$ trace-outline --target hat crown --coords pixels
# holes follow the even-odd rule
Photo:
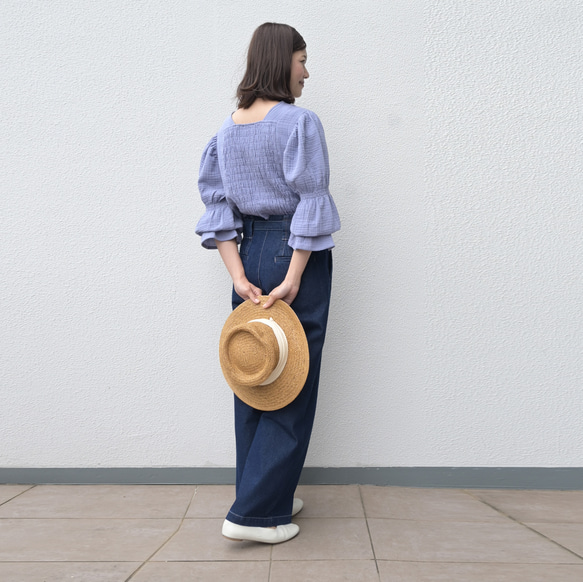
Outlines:
[[[272,329],[258,321],[251,321],[234,327],[226,340],[226,364],[227,372],[233,381],[243,386],[259,386],[267,380],[277,366],[279,359],[279,347],[277,339]]]

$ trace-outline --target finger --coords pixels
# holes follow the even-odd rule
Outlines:
[[[257,294],[254,290],[249,290],[247,294],[247,298],[253,302],[253,303],[257,304],[260,302],[259,295],[261,294]]]
[[[257,287],[251,284],[251,288],[250,292],[249,297],[254,303],[258,304],[260,301],[259,297],[262,295],[262,290]]]
[[[235,289],[238,295],[244,300],[248,299],[257,304],[261,300],[259,300],[258,296],[261,295],[261,291],[254,287],[250,285],[249,287],[240,289]]]
[[[272,305],[274,304],[277,299],[277,297],[271,294],[270,294],[266,302],[264,303],[263,308],[267,309]]]

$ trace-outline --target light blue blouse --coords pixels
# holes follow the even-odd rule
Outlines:
[[[206,210],[195,230],[202,238],[204,248],[216,248],[215,240],[223,241],[235,238],[239,241],[243,223],[242,215],[251,215],[266,218],[273,215],[292,215],[289,244],[292,248],[316,251],[332,248],[334,244],[331,234],[341,228],[337,210],[329,191],[329,162],[323,127],[316,114],[308,110],[280,101],[261,122],[236,125],[230,116],[207,145],[203,154],[200,167],[198,185]]]

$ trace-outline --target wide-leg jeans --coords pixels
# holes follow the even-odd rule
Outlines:
[[[304,387],[296,399],[284,408],[273,411],[258,411],[235,397],[236,473],[236,499],[227,516],[228,521],[245,526],[269,527],[290,523],[294,491],[298,483],[307,452],[315,415],[322,351],[325,338],[331,292],[332,254],[330,250],[312,252],[303,274],[299,292],[291,306],[301,322],[308,341],[310,362],[308,375]],[[273,216],[266,219],[244,216],[244,227],[240,253],[247,278],[266,295],[281,283],[286,276],[293,250],[288,244],[291,216]],[[232,304],[235,309],[243,301],[233,290]]]

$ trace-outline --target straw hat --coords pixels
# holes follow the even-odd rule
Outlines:
[[[221,334],[219,348],[220,365],[227,382],[235,394],[243,401],[255,409],[266,411],[281,409],[294,400],[302,389],[307,377],[309,365],[309,354],[307,341],[302,325],[291,307],[279,299],[268,310],[262,307],[268,296],[261,296],[259,304],[254,304],[251,300],[247,300],[235,309],[227,319]]]

